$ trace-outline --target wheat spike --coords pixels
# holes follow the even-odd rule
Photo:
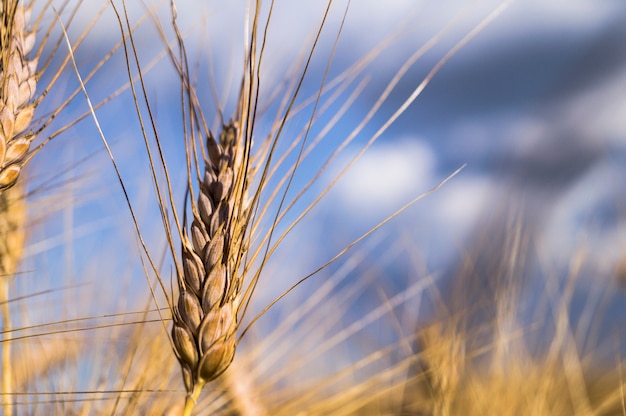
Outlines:
[[[2,60],[0,70],[0,78],[2,83],[0,87],[0,192],[14,185],[17,180],[30,146],[33,136],[23,134],[31,122],[34,114],[35,104],[31,102],[35,92],[37,59],[27,60],[26,56],[31,50],[35,42],[35,31],[28,32],[25,28],[30,18],[31,9],[19,6],[17,0],[3,0],[0,6],[0,36]]]
[[[190,229],[191,239],[186,231],[182,238],[183,276],[178,276],[179,294],[177,305],[174,309],[172,335],[176,353],[182,367],[184,382],[189,395],[189,407],[195,401],[204,385],[219,376],[227,369],[234,357],[236,345],[237,311],[239,305],[242,285],[238,270],[246,249],[243,238],[247,211],[242,202],[246,193],[247,180],[242,175],[243,147],[239,143],[239,130],[235,123],[226,124],[217,141],[211,134],[207,140],[208,158],[205,162],[204,177],[201,183],[197,204],[192,204],[193,219]]]

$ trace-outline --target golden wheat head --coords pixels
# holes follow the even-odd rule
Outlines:
[[[174,309],[172,336],[176,352],[182,368],[184,380],[187,392],[196,396],[205,384],[219,376],[227,369],[234,357],[236,345],[237,311],[240,301],[241,279],[238,275],[239,264],[246,252],[242,232],[247,214],[241,203],[247,181],[240,177],[243,148],[238,142],[238,129],[235,123],[225,126],[217,141],[211,134],[207,140],[209,157],[205,162],[204,177],[201,183],[197,203],[192,205],[193,219],[190,229],[191,239],[186,232],[182,239],[183,276],[178,276],[179,294],[177,305]]]

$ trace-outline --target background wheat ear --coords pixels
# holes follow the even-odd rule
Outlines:
[[[451,407],[463,376],[465,361],[465,345],[461,334],[457,334],[453,328],[447,323],[436,323],[419,332],[419,340],[423,351],[420,355],[428,392],[432,397],[434,415],[451,415]]]
[[[0,301],[2,305],[3,329],[7,335],[11,329],[11,322],[8,303],[9,297],[9,278],[15,273],[23,252],[24,239],[25,211],[22,186],[15,186],[27,154],[33,135],[23,135],[32,121],[36,104],[31,102],[35,92],[37,59],[27,60],[26,56],[35,44],[35,31],[27,31],[26,27],[30,19],[31,7],[24,8],[17,0],[3,0],[0,4],[0,182]],[[2,360],[3,366],[2,387],[4,411],[7,416],[12,415],[11,396],[13,389],[13,379],[11,349],[11,344],[6,335],[2,347]]]
[[[0,114],[0,191],[12,186],[16,182],[23,165],[24,159],[29,149],[32,136],[22,134],[27,129],[33,118],[36,103],[31,103],[35,92],[37,59],[27,59],[26,55],[31,51],[35,42],[35,31],[26,31],[26,26],[29,22],[31,9],[18,5],[18,0],[3,0],[0,6],[1,71],[0,76],[1,81]]]

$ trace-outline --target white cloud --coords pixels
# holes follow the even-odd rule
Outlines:
[[[442,229],[442,233],[446,233],[445,229],[454,230],[453,234],[458,236],[460,231],[463,234],[468,231],[475,222],[483,213],[485,201],[491,189],[491,181],[484,177],[470,176],[465,177],[461,171],[460,175],[449,182],[434,196],[432,213],[436,219],[441,225]]]
[[[377,145],[368,150],[347,173],[337,186],[337,194],[341,202],[349,212],[354,212],[364,216],[375,214],[391,212],[410,200],[412,196],[416,196],[432,187],[432,171],[434,167],[434,156],[431,150],[425,142],[412,138],[406,138],[387,143]]]

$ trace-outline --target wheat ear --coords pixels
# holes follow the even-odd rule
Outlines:
[[[189,232],[185,232],[182,237],[183,276],[178,276],[179,294],[177,305],[174,309],[172,335],[176,353],[182,368],[184,381],[188,393],[185,414],[190,413],[204,385],[219,376],[227,369],[234,357],[236,345],[237,311],[240,301],[242,282],[237,270],[246,251],[244,234],[247,210],[242,202],[246,194],[247,183],[244,172],[244,152],[238,127],[235,123],[226,124],[217,141],[211,134],[207,140],[208,157],[205,161],[204,175],[200,187],[197,203],[192,203],[193,220]]]
[[[31,9],[18,6],[18,0],[3,0],[0,7],[1,20],[0,27],[1,32],[2,62],[0,77],[2,81],[0,103],[0,192],[15,184],[19,175],[26,155],[29,149],[32,136],[22,134],[30,124],[34,115],[35,103],[30,103],[34,95],[36,86],[36,73],[37,59],[27,60],[26,56],[33,47],[35,40],[35,31],[26,32],[25,28],[30,18]]]

